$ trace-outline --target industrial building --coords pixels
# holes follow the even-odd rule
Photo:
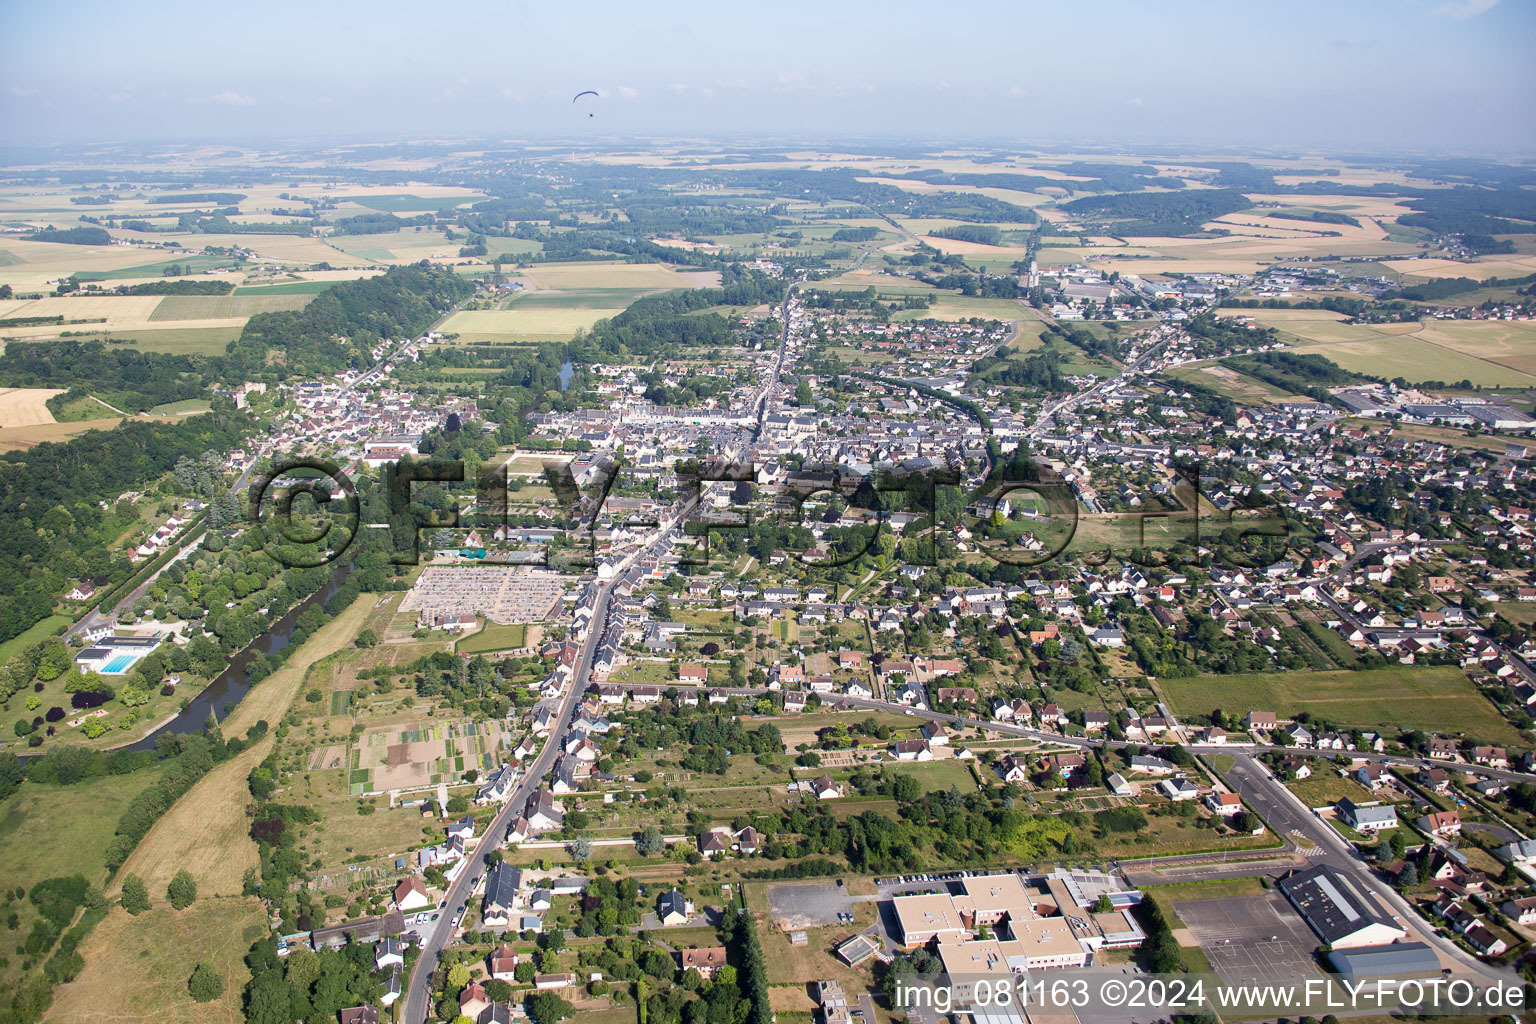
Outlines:
[[[1338,948],[1356,948],[1392,943],[1406,936],[1406,930],[1392,920],[1361,887],[1356,879],[1325,865],[1291,873],[1280,880],[1277,886],[1324,944]]]

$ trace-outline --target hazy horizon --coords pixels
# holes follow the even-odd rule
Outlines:
[[[1536,4],[1529,0],[1366,0],[1345,4],[1298,2],[1283,11],[1200,1],[1171,7],[1110,1],[1090,13],[1039,4],[975,5],[950,15],[909,4],[789,5],[767,14],[682,3],[611,9],[600,4],[423,10],[401,4],[208,8],[168,17],[159,9],[84,4],[62,17],[44,8],[14,8],[8,26],[9,58],[0,75],[0,144],[13,147],[99,142],[480,138],[611,140],[648,138],[917,138],[1000,143],[1200,146],[1367,152],[1515,154],[1536,151],[1536,71],[1526,51],[1536,35]],[[571,97],[587,88],[602,94],[573,105]]]

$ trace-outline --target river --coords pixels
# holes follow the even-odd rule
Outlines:
[[[574,375],[574,369],[573,365],[570,361],[566,361],[561,367],[558,374],[560,383],[560,388],[562,392],[567,390]]]
[[[158,737],[164,734],[180,734],[200,732],[204,729],[210,711],[222,722],[250,689],[248,669],[256,654],[269,655],[280,651],[291,644],[295,622],[301,613],[316,603],[323,604],[340,589],[350,573],[348,567],[340,566],[325,586],[299,603],[245,649],[232,656],[225,670],[213,680],[177,715],[137,742],[127,745],[126,749],[137,750],[154,749]]]

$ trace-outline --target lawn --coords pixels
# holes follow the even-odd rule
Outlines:
[[[525,624],[516,624],[504,625],[488,622],[481,630],[457,641],[454,650],[459,653],[471,654],[520,648],[526,644],[527,628]]]
[[[886,771],[891,774],[908,774],[916,778],[926,792],[947,791],[953,787],[963,794],[976,789],[976,783],[969,766],[973,762],[949,758],[916,764],[898,763],[888,765]]]
[[[162,891],[150,891],[154,909],[135,917],[116,907],[92,932],[79,949],[86,966],[74,981],[58,988],[47,1019],[60,1021],[151,1020],[164,1024],[242,1024],[241,993],[250,976],[242,961],[252,944],[267,934],[266,921],[260,902],[253,898],[200,899],[182,912],[170,910]],[[199,961],[210,962],[226,982],[221,998],[207,1003],[194,1003],[187,991],[187,981]]]
[[[128,342],[137,350],[177,355],[202,355],[217,356],[226,354],[228,344],[239,337],[242,328],[233,324],[219,327],[151,328],[111,332],[109,336],[113,342]]]
[[[53,615],[42,619],[15,637],[0,644],[0,664],[7,662],[28,647],[41,642],[60,633],[70,625],[71,621],[67,616]]]
[[[1382,799],[1367,788],[1351,779],[1339,777],[1333,770],[1317,762],[1313,762],[1314,773],[1311,777],[1287,783],[1288,787],[1309,807],[1331,806],[1345,797],[1358,804]]]
[[[1335,726],[1381,728],[1385,722],[1403,729],[1417,729],[1449,734],[1463,734],[1482,741],[1518,745],[1525,741],[1457,667],[1398,666],[1375,670],[1209,676],[1161,680],[1160,684],[1175,715],[1206,714],[1217,708],[1236,713],[1269,709],[1286,718],[1304,711]]]
[[[157,779],[157,769],[149,768],[123,775],[109,775],[66,786],[24,783],[18,792],[0,804],[0,863],[5,863],[7,886],[29,888],[47,878],[81,873],[93,884],[103,883],[106,873],[105,854],[122,807]],[[0,991],[14,991],[19,982],[25,958],[17,948],[32,928],[36,915],[31,903],[23,901],[13,905],[20,913],[20,926],[0,936]]]

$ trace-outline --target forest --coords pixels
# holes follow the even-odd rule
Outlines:
[[[133,415],[162,404],[206,396],[219,362],[206,357],[143,352],[108,346],[99,341],[68,340],[8,345],[0,356],[0,384],[6,387],[65,387],[68,391],[50,401],[50,409],[89,393]]]
[[[69,244],[99,246],[112,244],[113,238],[104,228],[88,226],[58,229],[50,225],[42,230],[21,236],[25,240]]]
[[[1200,232],[1207,221],[1248,208],[1253,204],[1239,191],[1223,189],[1097,196],[1087,197],[1062,204],[1063,211],[1102,224],[1102,230],[1117,236],[1185,236]]]
[[[113,555],[107,548],[124,529],[123,517],[112,510],[119,494],[144,486],[172,469],[184,454],[230,450],[252,426],[244,416],[215,413],[172,423],[129,421],[110,431],[92,431],[63,443],[44,443],[27,450],[0,454],[0,640],[10,639],[53,612],[54,597],[70,578],[106,576],[115,584],[132,571],[126,557]]]
[[[238,339],[229,345],[230,370],[246,380],[263,380],[315,374],[333,374],[351,366],[363,365],[378,340],[416,337],[430,327],[446,310],[472,293],[473,286],[451,271],[422,264],[394,267],[381,276],[337,283],[298,311],[263,312],[250,318]]]

